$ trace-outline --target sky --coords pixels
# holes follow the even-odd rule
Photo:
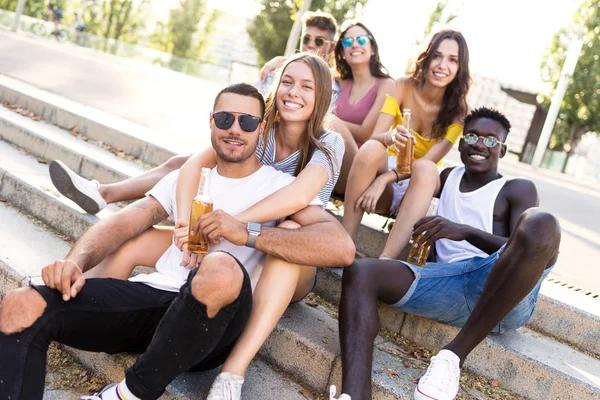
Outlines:
[[[545,48],[551,44],[554,33],[563,26],[569,23],[574,13],[583,0],[464,0],[459,16],[449,27],[463,32],[468,44],[470,55],[470,68],[472,72],[500,80],[504,83],[520,88],[536,91],[543,90],[539,70]],[[405,70],[409,56],[419,50],[414,47],[415,40],[421,36],[430,14],[438,0],[369,0],[364,10],[364,14],[361,20],[372,30],[379,45],[382,61],[394,77],[400,77]],[[250,0],[208,0],[208,5],[236,15],[250,18],[260,10],[257,2]],[[175,5],[178,0],[154,0],[154,7],[166,10]]]

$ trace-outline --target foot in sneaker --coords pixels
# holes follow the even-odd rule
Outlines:
[[[345,394],[341,394],[339,398],[336,399],[334,396],[336,395],[336,389],[335,385],[331,385],[330,388],[330,400],[351,400],[351,398],[349,395]]]
[[[460,359],[456,354],[449,350],[442,349],[436,356],[431,358],[431,362],[425,374],[420,380],[415,390],[414,397],[415,400],[454,400],[458,394],[460,377]]]
[[[103,387],[97,392],[89,396],[82,396],[81,395],[80,400],[104,400],[109,398],[108,395],[109,393],[114,396],[116,397],[113,398],[118,398],[116,393],[118,384],[116,383],[111,383]],[[104,398],[103,396],[104,393]]]
[[[221,372],[215,379],[208,395],[207,400],[241,400],[241,390],[244,382],[244,378],[235,374],[227,372]]]
[[[95,180],[91,181],[81,177],[60,161],[55,160],[50,163],[49,168],[50,176],[53,183],[60,193],[74,202],[87,212],[91,214],[96,214],[105,207],[107,203],[100,194],[99,189],[99,182]]]

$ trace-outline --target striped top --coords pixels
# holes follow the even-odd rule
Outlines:
[[[314,151],[307,165],[315,164],[320,165],[327,171],[330,178],[325,186],[319,192],[318,196],[325,208],[328,202],[334,187],[337,182],[339,175],[345,150],[344,140],[337,133],[331,132],[326,132],[321,136],[320,141],[331,153],[333,159],[334,175],[331,174],[331,166],[326,155],[321,150],[317,149]],[[256,152],[257,156],[264,165],[272,166],[277,170],[287,173],[293,176],[300,156],[299,150],[279,162],[275,162],[276,155],[275,136],[275,129],[273,128],[268,134],[266,148],[263,156],[263,140],[259,140]]]

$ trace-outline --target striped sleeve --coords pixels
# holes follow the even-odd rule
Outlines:
[[[321,136],[320,141],[329,152],[333,159],[333,176],[332,173],[332,167],[325,153],[318,149],[314,151],[308,165],[314,164],[321,165],[328,172],[329,178],[327,184],[323,187],[319,193],[319,198],[324,206],[328,202],[334,187],[338,179],[345,151],[344,141],[339,134],[332,132],[327,132]]]

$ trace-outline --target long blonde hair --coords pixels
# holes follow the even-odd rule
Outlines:
[[[320,57],[310,53],[299,53],[287,61],[281,70],[278,76],[277,84],[273,86],[266,99],[265,126],[263,153],[261,157],[264,157],[267,145],[268,135],[272,128],[274,128],[278,122],[279,114],[276,102],[276,95],[279,89],[281,82],[281,78],[289,65],[294,62],[303,62],[310,67],[313,73],[315,81],[315,101],[313,111],[307,123],[307,128],[301,140],[299,161],[295,169],[294,175],[297,176],[307,165],[313,153],[316,149],[321,150],[326,156],[329,162],[331,169],[331,176],[333,179],[334,173],[334,165],[335,159],[330,149],[326,148],[319,140],[326,131],[324,127],[324,122],[330,106],[332,95],[332,80],[331,73],[327,65]]]

